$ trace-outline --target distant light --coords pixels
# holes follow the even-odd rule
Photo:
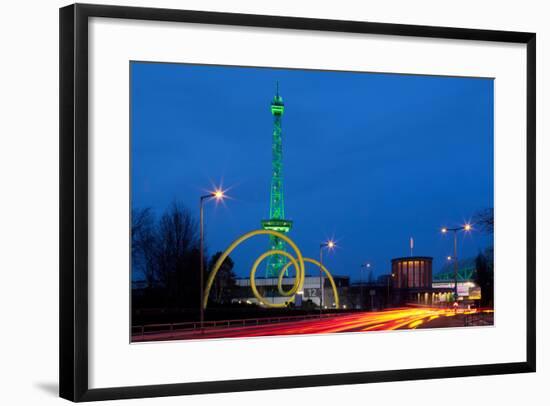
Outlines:
[[[346,305],[344,303],[343,308],[344,309],[346,309]]]
[[[451,256],[447,256],[447,260],[451,261],[450,260],[453,258]]]
[[[464,230],[466,231],[470,231],[472,228],[471,224],[465,224],[464,226]]]
[[[367,263],[366,266],[368,268],[370,268],[371,264],[369,263]]]
[[[331,249],[335,247],[335,245],[334,241],[330,240],[327,243],[328,248]]]
[[[442,233],[446,233],[448,231],[446,227],[443,227],[441,230]]]

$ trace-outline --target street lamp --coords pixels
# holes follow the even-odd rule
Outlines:
[[[388,307],[389,302],[389,298],[390,294],[389,295],[390,289],[390,280],[393,284],[393,278],[395,277],[395,273],[392,272],[392,273],[388,275],[387,280],[387,293],[386,306]]]
[[[443,234],[447,234],[449,232],[453,232],[454,240],[454,255],[451,259],[450,255],[446,258],[449,260],[454,259],[454,298],[456,302],[458,299],[458,267],[457,244],[457,232],[462,231],[468,232],[472,230],[471,224],[467,223],[462,226],[452,228],[444,227],[440,230]]]
[[[212,191],[205,195],[200,196],[200,308],[200,329],[202,334],[204,331],[204,310],[203,306],[204,296],[204,212],[203,207],[204,201],[213,199],[219,202],[223,200],[225,196],[224,191],[218,187],[216,190]]]
[[[320,251],[319,255],[320,261],[319,260],[320,265],[319,269],[320,283],[320,301],[319,305],[320,313],[320,319],[322,316],[322,310],[324,290],[323,277],[322,273],[323,273],[322,267],[323,265],[323,249],[328,248],[326,249],[332,250],[334,249],[336,245],[334,241],[333,240],[329,240],[320,244]]]
[[[371,264],[367,262],[368,263],[365,263],[361,264],[360,269],[360,279],[361,285],[360,289],[361,307],[365,306],[364,305],[364,283],[363,272],[363,268],[369,269],[371,266]]]

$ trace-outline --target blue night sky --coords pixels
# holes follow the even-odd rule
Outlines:
[[[199,195],[221,183],[232,199],[218,205],[210,201],[205,207],[206,242],[209,254],[224,250],[233,239],[246,232],[260,227],[260,221],[268,217],[271,167],[272,118],[270,106],[277,80],[286,106],[283,121],[283,167],[286,218],[295,221],[290,236],[306,256],[318,258],[320,241],[334,237],[339,248],[323,257],[328,269],[335,275],[349,275],[357,281],[361,263],[370,262],[376,275],[389,272],[391,258],[409,255],[409,237],[415,237],[414,255],[434,256],[434,274],[444,265],[446,256],[452,254],[452,237],[440,234],[441,225],[455,226],[467,221],[479,210],[493,206],[493,79],[210,66],[132,62],[131,67],[131,110],[132,206],[138,208],[151,207],[158,217],[176,199],[198,216]],[[232,255],[238,276],[247,276],[254,259],[268,247],[267,237],[261,236],[240,246]],[[473,256],[492,243],[492,239],[477,231],[459,238],[459,257]]]

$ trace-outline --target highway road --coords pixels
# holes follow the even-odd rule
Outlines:
[[[421,327],[429,327],[430,322],[441,318],[454,318],[458,315],[452,309],[432,308],[406,308],[392,309],[375,312],[359,312],[313,319],[250,326],[244,327],[240,326],[220,328],[208,328],[202,333],[196,330],[180,331],[167,331],[155,333],[148,333],[143,336],[138,334],[133,337],[132,342],[217,338],[256,337],[263,336],[286,335],[321,334],[349,332],[359,332],[404,329],[415,329]],[[459,319],[454,322],[449,319],[449,323],[440,323],[444,320],[439,320],[438,326],[446,325],[453,326],[460,325]]]

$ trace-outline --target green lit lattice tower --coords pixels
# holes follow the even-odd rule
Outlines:
[[[262,228],[276,231],[284,233],[288,233],[292,226],[292,221],[285,220],[284,209],[283,177],[282,168],[282,118],[284,111],[284,105],[282,97],[279,95],[278,84],[277,85],[277,92],[271,103],[271,112],[274,118],[273,134],[272,139],[272,174],[270,196],[270,211],[268,220],[262,220]],[[286,257],[279,255],[269,256],[267,261],[266,276],[272,278],[278,276],[281,269],[287,262]],[[285,242],[279,238],[270,235],[270,250],[285,250]]]

